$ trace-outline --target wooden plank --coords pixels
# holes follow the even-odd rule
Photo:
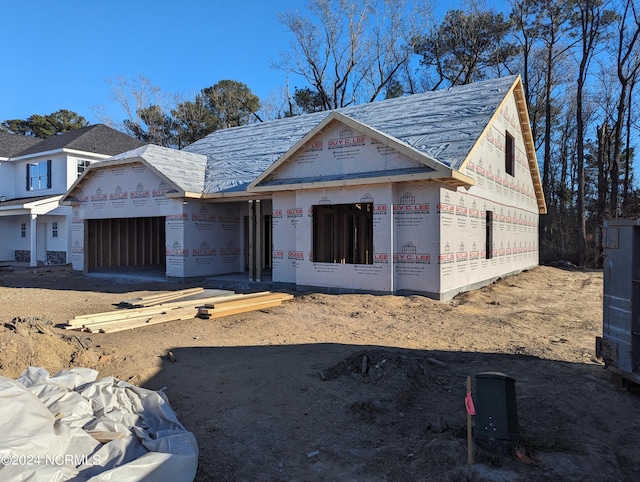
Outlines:
[[[214,303],[203,308],[210,309],[218,309],[237,306],[242,306],[247,304],[273,300],[285,301],[285,299],[281,296],[275,294],[273,295],[269,295],[248,300],[236,300],[231,302],[221,303]]]
[[[211,318],[216,318],[230,315],[243,313],[282,305],[282,300],[267,300],[267,301],[252,303],[239,306],[233,306],[226,308],[211,309],[207,308],[200,308],[198,312],[198,317]]]
[[[191,307],[195,309],[202,304],[213,303],[224,297],[229,296],[224,294],[213,297],[179,301],[157,305],[157,306],[142,308],[136,308],[125,310],[115,310],[107,312],[97,313],[77,316],[67,322],[67,326],[78,326],[91,321],[100,321],[111,320],[121,318],[134,317],[146,314],[156,314],[176,308]]]
[[[147,304],[155,302],[159,300],[167,301],[171,299],[177,299],[204,292],[204,288],[200,287],[175,291],[170,291],[152,295],[123,300],[118,303],[119,306],[144,306],[145,302]]]
[[[86,320],[82,325],[83,328],[93,328],[111,324],[122,323],[130,321],[137,321],[141,319],[149,319],[162,317],[169,320],[172,316],[178,316],[184,313],[191,313],[192,318],[197,316],[202,308],[195,306],[180,306],[161,310],[158,309],[128,310],[119,317],[112,317],[94,320]],[[224,305],[217,308],[205,308],[207,314],[215,311],[221,313],[238,308],[257,306],[262,306],[265,302],[276,301],[278,305],[285,300],[292,299],[293,295],[281,294],[273,294],[266,298],[254,298],[246,300],[242,303],[238,303]]]
[[[206,311],[221,310],[235,307],[236,306],[242,306],[274,300],[279,301],[287,301],[293,299],[293,295],[289,295],[280,293],[272,293],[274,294],[246,299],[240,299],[223,303],[218,303],[208,304],[205,306],[199,306],[198,310],[205,312]]]
[[[217,289],[205,289],[201,287],[175,291],[164,292],[152,295],[124,300],[121,300],[118,305],[122,307],[147,307],[174,300],[178,300],[184,298],[191,297],[208,292],[214,292],[217,294],[207,296],[205,297],[219,296],[223,295],[227,296],[236,294],[232,291]]]
[[[98,328],[102,326],[118,323],[124,323],[129,321],[133,321],[141,319],[148,319],[154,317],[167,315],[174,312],[178,313],[179,309],[175,309],[173,310],[164,310],[156,312],[139,313],[125,317],[91,321],[87,321],[81,325],[82,328],[91,329]],[[197,313],[197,310],[192,310],[192,312]]]
[[[158,306],[159,307],[145,308],[140,308],[128,310],[118,310],[113,312],[99,313],[91,315],[82,315],[82,317],[77,317],[68,321],[68,325],[73,326],[81,326],[88,323],[107,322],[121,319],[134,318],[145,316],[151,316],[157,314],[161,314],[171,310],[171,308],[165,308]]]
[[[282,304],[282,301],[276,300],[272,300],[257,304],[231,308],[227,309],[221,309],[215,310],[208,315],[208,318],[217,318],[231,315],[244,313],[283,305]]]
[[[236,294],[230,295],[215,301],[211,303],[204,303],[199,306],[212,307],[215,302],[231,301],[243,299],[248,299],[256,297],[265,296],[263,295],[274,294],[270,291],[263,291],[259,292],[245,294],[239,293],[241,294]]]
[[[162,323],[192,319],[196,317],[196,311],[180,311],[176,310],[175,312],[166,314],[132,320],[128,320],[124,322],[114,322],[110,324],[106,324],[90,328],[92,332],[110,333]]]
[[[134,309],[107,313],[111,315],[121,315],[117,317],[99,317],[95,319],[86,318],[82,320],[70,320],[76,323],[82,323],[82,326],[68,326],[64,328],[86,331],[93,333],[109,333],[167,322],[192,319],[198,317],[215,318],[258,310],[281,305],[283,301],[293,299],[293,295],[282,293],[274,293],[266,292],[266,294],[256,294],[252,296],[235,298],[237,302],[224,304],[216,308],[212,307],[207,308],[190,305],[186,306],[178,302],[165,305],[152,308]],[[201,300],[189,300],[190,304]]]
[[[270,300],[273,299],[284,299],[283,294],[279,293],[271,293],[258,296],[248,296],[232,300],[228,300],[222,299],[216,302],[207,304],[204,308],[220,308],[229,306],[240,305],[253,302]]]
[[[80,330],[83,331],[93,333],[103,333],[115,331],[119,331],[119,328],[126,329],[153,324],[152,320],[156,320],[157,323],[177,320],[182,318],[187,319],[193,318],[193,312],[179,314],[181,313],[177,311],[167,318],[167,313],[122,320],[113,321],[106,323],[92,324],[88,324]]]

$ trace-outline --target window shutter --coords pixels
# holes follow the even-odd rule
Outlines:
[[[51,166],[52,162],[53,161],[49,160],[47,162],[47,187],[49,190],[52,186],[52,179]]]
[[[30,165],[28,162],[26,165],[26,190],[29,191],[30,189]]]

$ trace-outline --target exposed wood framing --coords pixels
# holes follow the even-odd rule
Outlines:
[[[126,218],[92,219],[85,220],[85,262],[87,271],[103,268],[134,266],[164,266],[166,262],[165,249],[165,217],[142,217],[140,218]]]

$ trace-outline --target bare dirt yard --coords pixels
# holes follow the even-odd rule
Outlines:
[[[16,378],[28,365],[45,367],[50,372],[81,365],[144,387],[165,392],[180,421],[195,434],[200,448],[198,481],[378,481],[467,480],[466,413],[464,407],[466,377],[489,371],[502,372],[516,379],[517,408],[521,438],[513,452],[505,454],[476,448],[472,480],[640,480],[640,394],[616,386],[594,353],[595,337],[602,332],[602,272],[540,267],[508,278],[445,303],[418,296],[333,295],[306,292],[277,307],[218,319],[177,321],[109,334],[86,334],[53,327],[77,315],[108,311],[123,299],[187,287],[191,285],[88,277],[64,267],[32,269],[0,268],[0,375]],[[166,357],[171,350],[176,362]],[[363,356],[368,363],[363,373]]]

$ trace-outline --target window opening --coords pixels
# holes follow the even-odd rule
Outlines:
[[[358,203],[356,204],[322,205],[313,205],[313,262],[351,264],[373,264],[373,203]]]
[[[515,153],[514,138],[508,133],[510,132],[505,132],[505,172],[510,175],[514,177],[515,169]]]
[[[485,249],[486,255],[486,259],[493,259],[492,245],[493,246],[493,211],[486,211],[486,245]]]

